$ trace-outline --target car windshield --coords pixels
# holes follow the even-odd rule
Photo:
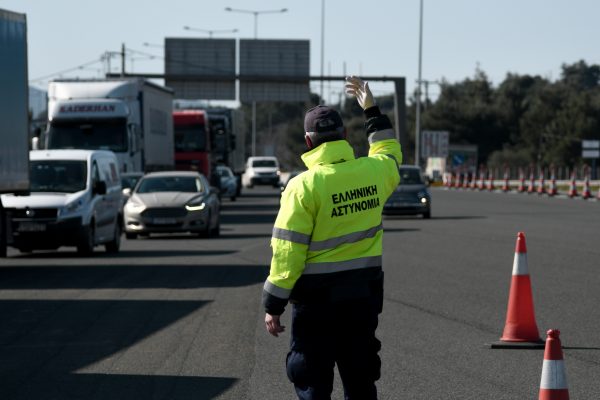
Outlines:
[[[122,176],[121,179],[121,184],[123,189],[127,188],[132,189],[133,189],[139,180],[140,180],[141,176]]]
[[[117,152],[123,152],[127,151],[127,134],[126,121],[123,117],[114,119],[88,120],[55,120],[51,122],[48,133],[48,149],[98,149],[109,150]]]
[[[400,178],[400,185],[406,185],[423,184],[423,179],[422,181],[420,170],[412,168],[399,168]]]
[[[201,192],[203,189],[201,182],[198,178],[193,177],[171,176],[165,176],[161,177],[150,177],[142,179],[137,188],[137,193],[172,192]]]
[[[255,160],[252,162],[252,166],[256,168],[257,167],[267,167],[276,168],[277,166],[275,161],[273,160]]]
[[[30,161],[30,192],[52,192],[73,193],[86,189],[87,175],[86,161],[47,160],[42,161]]]

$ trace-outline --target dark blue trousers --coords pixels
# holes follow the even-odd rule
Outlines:
[[[342,381],[346,400],[367,400],[378,399],[375,383],[380,377],[381,362],[378,353],[382,345],[375,335],[380,310],[375,302],[368,298],[358,299],[324,305],[309,305],[295,304],[293,308],[291,342],[291,349],[287,357],[287,375],[294,384],[299,400],[330,400],[333,387],[334,369],[336,363]]]

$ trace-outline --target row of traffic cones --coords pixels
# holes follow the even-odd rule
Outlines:
[[[504,330],[499,342],[492,344],[492,348],[540,348],[545,347],[539,394],[539,400],[568,400],[569,396],[559,330],[552,329],[547,331],[547,338],[545,343],[541,340],[535,318],[531,285],[527,260],[527,251],[524,232],[519,232],[517,238],[506,319]]]
[[[553,196],[558,195],[558,190],[555,175],[553,171],[547,186],[544,174],[542,173],[536,183],[535,175],[531,173],[526,185],[525,176],[521,171],[519,175],[519,179],[516,191],[520,193],[525,193]],[[478,178],[474,177],[469,181],[467,175],[459,173],[455,174],[450,174],[445,182],[445,186],[449,188],[464,188],[493,191],[496,189],[494,181],[494,175],[492,171],[487,175],[482,171]],[[583,181],[583,185],[581,195],[582,199],[590,199],[593,197],[590,186],[590,179],[587,174]],[[579,195],[575,173],[572,173],[567,195],[572,198],[580,196]],[[505,192],[511,191],[509,176],[508,172],[504,173],[501,190]],[[596,198],[600,201],[600,186]]]

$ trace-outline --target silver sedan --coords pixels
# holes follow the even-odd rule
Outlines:
[[[177,171],[156,172],[145,175],[136,186],[124,208],[124,222],[126,238],[133,239],[140,235],[148,235],[152,233],[165,233],[188,232],[197,233],[204,237],[218,236],[220,232],[220,205],[217,192],[211,188],[208,181],[203,175],[196,172]]]

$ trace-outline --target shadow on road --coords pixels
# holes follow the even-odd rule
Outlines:
[[[421,231],[420,229],[412,228],[404,228],[406,229],[400,228],[385,228],[384,226],[384,233],[389,232],[416,232]]]
[[[276,211],[272,213],[254,214],[250,213],[238,214],[225,214],[221,216],[221,223],[226,224],[268,224],[272,225],[275,221],[277,215]]]
[[[198,256],[215,256],[236,254],[237,250],[182,250],[178,249],[168,250],[156,250],[152,249],[136,250],[122,250],[118,253],[106,253],[99,248],[91,255],[92,259],[130,258],[151,257],[172,257],[183,256],[187,257]],[[73,249],[73,252],[37,252],[26,254],[17,255],[11,258],[22,260],[31,259],[75,259],[80,258],[83,260],[90,257],[83,257]],[[161,239],[182,239],[182,237],[151,237],[144,240]]]
[[[0,326],[0,351],[2,355],[0,366],[0,398],[5,399],[151,399],[212,399],[225,392],[237,379],[187,376],[159,376],[135,374],[149,364],[167,360],[181,344],[180,340],[161,342],[159,347],[154,344],[153,336],[206,305],[206,301],[125,301],[103,300],[2,300],[0,304],[0,312],[3,322]],[[137,362],[131,363],[125,356],[106,361],[119,352],[135,353]],[[90,373],[76,372],[84,367],[101,369]],[[101,366],[89,367],[98,362]]]
[[[80,265],[58,266],[44,266],[26,265],[0,268],[0,289],[13,290],[44,289],[109,289],[113,288],[130,289],[149,289],[156,288],[179,289],[188,289],[218,287],[241,287],[263,282],[268,274],[268,267],[255,265],[102,265],[88,265],[84,263]]]

